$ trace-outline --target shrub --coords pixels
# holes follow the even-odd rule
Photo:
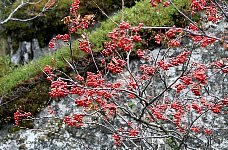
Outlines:
[[[114,145],[123,149],[143,148],[148,149],[159,146],[154,142],[158,138],[162,140],[166,147],[169,145],[169,149],[212,149],[217,147],[216,138],[225,139],[225,137],[220,137],[218,129],[226,127],[224,123],[217,126],[216,118],[222,117],[224,111],[228,104],[227,96],[223,91],[223,87],[219,88],[213,88],[215,76],[226,76],[228,72],[227,58],[223,58],[219,55],[213,60],[206,61],[195,58],[198,50],[204,52],[206,47],[212,50],[212,44],[216,45],[218,42],[227,43],[224,36],[222,38],[217,36],[202,28],[204,24],[194,21],[178,9],[173,1],[150,0],[152,7],[173,7],[179,11],[188,22],[186,27],[162,27],[157,24],[147,26],[140,22],[136,25],[126,21],[119,22],[114,30],[108,33],[108,41],[105,41],[103,49],[96,58],[93,49],[92,44],[86,32],[89,24],[93,22],[93,16],[78,17],[79,0],[75,0],[70,12],[71,18],[67,17],[64,23],[68,26],[70,35],[58,35],[49,42],[50,48],[54,48],[57,40],[62,40],[69,43],[71,52],[72,52],[71,41],[71,35],[79,30],[82,37],[79,41],[78,48],[91,57],[91,61],[96,68],[91,72],[86,72],[86,76],[82,76],[78,71],[71,53],[72,60],[66,61],[70,66],[74,72],[73,76],[55,74],[58,71],[47,65],[43,70],[51,84],[51,88],[49,93],[51,98],[59,98],[74,102],[72,114],[67,114],[62,118],[64,125],[80,129],[88,127],[101,127],[110,131],[105,133],[111,135]],[[201,19],[202,21],[217,24],[224,21],[222,18],[226,15],[219,11],[218,5],[210,1],[193,1],[191,3],[191,15],[198,13],[206,13]],[[164,30],[167,32],[158,32],[153,38],[155,43],[161,46],[159,49],[137,49],[136,52],[140,61],[136,67],[132,67],[130,61],[130,56],[136,43],[140,43],[145,42],[139,33],[139,30],[157,29]],[[15,124],[18,125],[20,120],[32,117],[31,113],[23,112],[23,110],[18,110],[15,114]],[[219,48],[219,53],[224,53],[225,48],[218,44]],[[60,117],[51,110],[51,114],[54,118]],[[115,74],[116,78],[109,78]],[[134,68],[139,70],[133,71]],[[190,141],[198,141],[194,143]]]

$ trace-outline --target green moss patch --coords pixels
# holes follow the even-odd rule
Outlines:
[[[18,85],[17,90],[13,90],[15,91],[11,93],[13,95],[3,97],[0,111],[0,124],[3,123],[7,123],[13,121],[13,113],[19,108],[27,112],[31,112],[33,114],[37,114],[43,107],[47,105],[47,101],[49,100],[49,93],[48,95],[49,89],[49,84],[46,80],[42,75],[37,75],[37,76],[27,81],[22,84]]]

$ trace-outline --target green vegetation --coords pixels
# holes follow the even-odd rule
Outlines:
[[[16,67],[16,66],[11,63],[10,56],[6,55],[8,56],[0,56],[0,79],[6,75],[14,71]]]
[[[40,110],[47,105],[47,101],[49,100],[49,93],[48,95],[49,88],[49,84],[42,76],[38,76],[33,78],[35,78],[36,79],[31,79],[28,81],[17,87],[18,91],[15,91],[14,96],[13,95],[9,95],[9,97],[2,97],[3,103],[7,103],[0,107],[0,128],[2,123],[6,123],[13,120],[13,113],[19,108],[27,112],[29,111],[33,114],[37,114]]]
[[[51,58],[54,58],[57,62],[57,67],[63,67],[63,63],[59,62],[60,57],[61,59],[61,53],[63,57],[69,57],[67,52],[67,48],[63,49],[60,51],[59,51],[52,56],[46,56],[39,59],[38,61],[29,63],[29,64],[22,66],[20,66],[7,75],[3,77],[0,79],[0,83],[1,87],[0,88],[0,92],[1,94],[5,94],[10,91],[19,84],[26,80],[27,80],[32,77],[33,77],[41,71],[44,67],[45,66],[49,64],[51,65]]]

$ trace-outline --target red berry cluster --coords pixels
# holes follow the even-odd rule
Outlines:
[[[183,117],[185,113],[184,108],[184,106],[177,102],[173,102],[171,105],[171,108],[175,110],[176,111],[173,116],[173,120],[176,126],[180,129],[183,127],[181,127],[181,123],[182,117]]]
[[[122,82],[117,82],[119,81],[115,82],[114,82],[111,87],[115,89],[119,88],[122,84],[120,83]]]
[[[76,80],[80,81],[84,81],[84,77],[80,76],[82,75],[77,74],[75,77]]]
[[[170,3],[168,0],[164,2],[163,3],[163,7],[167,7],[171,4]]]
[[[131,93],[129,93],[128,96],[129,99],[134,99],[135,97],[135,95]]]
[[[196,43],[202,40],[203,38],[203,36],[190,36],[191,39]]]
[[[194,12],[197,11],[203,11],[207,3],[207,1],[205,0],[191,0],[191,4],[192,14],[196,13]]]
[[[131,76],[130,79],[130,80],[128,84],[129,90],[136,89],[138,85],[136,83],[132,78]]]
[[[88,20],[86,20],[82,19],[82,20],[76,27],[76,28],[81,29],[87,29],[89,27],[90,23]]]
[[[77,30],[78,29],[73,26],[72,26],[70,27],[69,28],[69,32],[72,34],[76,33]]]
[[[60,80],[54,81],[52,81],[51,84],[51,91],[49,92],[50,96],[50,97],[55,98],[64,97],[68,95],[69,94],[69,90],[67,89],[68,85],[67,87],[67,82],[65,82],[59,79]]]
[[[215,104],[213,105],[212,105],[210,109],[212,112],[217,114],[221,112],[222,104]]]
[[[91,53],[91,49],[89,45],[89,42],[86,40],[79,40],[81,39],[78,40],[79,44],[79,49],[83,51],[88,54]]]
[[[113,40],[111,41],[115,41],[114,42],[118,41],[119,33],[115,28],[112,32],[109,32],[108,37],[109,37]],[[124,31],[123,29],[122,31]]]
[[[180,45],[180,41],[176,39],[168,41],[168,46],[170,47],[174,46],[172,47],[179,47]]]
[[[61,35],[59,34],[53,39],[56,40],[63,40],[64,42],[68,42],[68,41],[70,37],[68,34]]]
[[[191,38],[195,43],[200,42],[202,47],[206,47],[206,46],[215,42],[216,40],[217,39],[208,37],[200,36],[190,36]],[[195,32],[196,34],[199,32]]]
[[[53,72],[53,69],[48,65],[46,65],[43,70],[44,72],[44,74],[45,72],[47,76],[47,80],[52,81],[50,80],[54,80],[52,79],[56,76]]]
[[[162,0],[150,0],[150,3],[152,7],[156,7],[157,5],[158,4],[162,2]]]
[[[117,48],[119,48],[125,51],[129,51],[133,49],[134,43],[135,42],[141,42],[142,40],[142,39],[138,32],[141,28],[143,24],[141,23],[136,27],[131,27],[130,23],[126,22],[121,22],[118,28],[113,30],[113,31],[108,34],[108,35],[111,39],[111,41],[110,42],[106,42],[104,46],[104,50],[101,52],[106,56],[107,56],[111,55],[113,51]],[[132,35],[130,36],[129,37],[128,32],[132,32]]]
[[[218,23],[222,18],[222,17],[218,12],[217,8],[216,8],[214,3],[212,2],[211,1],[210,5],[209,2],[205,0],[193,0],[191,1],[191,5],[192,15],[196,14],[195,13],[195,11],[202,11],[206,9],[206,10],[205,14],[207,15],[207,19],[208,21],[212,21],[214,23]],[[209,5],[207,6],[206,6],[208,3]]]
[[[74,114],[73,117],[67,116],[65,116],[63,122],[70,126],[80,127],[83,126],[83,117],[86,115],[82,114]]]
[[[102,106],[103,110],[104,110],[106,115],[108,116],[112,116],[116,113],[116,109],[117,109],[116,105],[113,103],[107,104],[109,103],[103,103]]]
[[[182,29],[180,28],[175,28],[175,26],[172,27],[174,28],[169,29],[165,34],[168,39],[174,38],[177,32],[178,33],[182,32]]]
[[[117,46],[117,44],[115,44],[110,41],[111,42],[105,42],[104,45],[104,50],[102,52],[103,55],[108,56],[111,54],[112,54],[113,50],[115,50]]]
[[[134,35],[130,38],[132,38],[134,42],[138,42],[142,41],[142,40],[141,36],[137,35]]]
[[[177,56],[172,59],[171,59],[170,63],[167,63],[163,60],[159,60],[157,63],[160,68],[164,70],[168,70],[170,67],[177,66],[184,63],[189,59],[187,58],[188,56],[191,52],[189,51],[185,51],[183,52]]]
[[[177,66],[184,63],[189,59],[187,58],[190,53],[191,55],[191,52],[189,51],[185,51],[183,52],[171,60],[171,64],[175,66]]]
[[[191,90],[196,96],[200,96],[201,95],[200,91],[201,89],[201,85],[197,84],[193,84]]]
[[[138,135],[139,134],[139,130],[135,129],[129,129],[128,132],[129,132],[129,136],[133,136],[134,137]]]
[[[222,101],[223,106],[224,105],[228,105],[228,96],[226,99],[225,97]]]
[[[43,70],[45,73],[49,75],[50,74],[52,74],[52,68],[48,65],[47,64]]]
[[[119,48],[123,49],[124,51],[128,51],[132,50],[133,46],[133,39],[129,38],[125,36],[124,36],[120,37],[120,38],[117,44]]]
[[[206,8],[206,15],[208,16],[207,20],[210,21],[212,21],[214,23],[218,23],[222,18],[222,16],[218,14],[218,11],[216,7],[212,4]]]
[[[83,88],[79,87],[71,87],[70,92],[68,93],[73,94],[75,94],[81,96],[85,93],[85,90]]]
[[[160,68],[164,70],[169,70],[169,68],[173,66],[171,63],[167,63],[163,60],[159,60],[157,63]]]
[[[117,57],[116,58],[114,57],[111,59],[113,60],[108,63],[107,68],[110,72],[114,73],[114,74],[123,72],[123,68],[125,67],[126,63],[126,61],[121,59]]]
[[[197,113],[201,114],[202,112],[202,107],[195,102],[193,102],[192,105],[192,107]]]
[[[159,34],[155,34],[157,35],[153,38],[155,38],[155,42],[158,44],[162,43],[161,42],[161,35]]]
[[[182,75],[181,80],[185,85],[188,85],[193,84],[192,78],[187,76],[183,76]]]
[[[193,77],[198,81],[200,82],[198,83],[206,84],[207,82],[207,78],[206,74],[205,69],[198,69],[193,72]]]
[[[14,113],[14,120],[16,125],[18,125],[20,120],[25,119],[26,117],[26,119],[32,116],[33,115],[29,112],[22,112],[18,110]]]
[[[200,101],[202,105],[206,107],[208,109],[212,111],[212,112],[217,114],[221,112],[222,107],[228,105],[228,101],[227,103],[228,100],[226,99],[221,100],[221,102],[215,104],[206,102],[206,100],[205,99],[201,99],[201,101]]]
[[[55,47],[55,41],[53,40],[52,39],[49,43],[49,49],[54,49]]]
[[[145,74],[151,76],[149,75],[153,76],[155,72],[156,68],[155,66],[149,66],[145,64],[143,65],[141,65],[140,68],[143,72]]]
[[[222,59],[217,61],[216,61],[211,64],[217,68],[221,68],[225,65],[223,60]]]
[[[113,136],[114,143],[116,146],[120,146],[121,142],[121,136],[123,136],[136,137],[140,132],[139,127],[135,126],[137,127],[134,127],[132,122],[127,122],[127,125],[129,125],[125,128],[122,127],[118,129],[117,130],[114,134],[113,132],[112,138]]]
[[[180,83],[175,86],[177,94],[178,93],[179,93],[189,85],[194,83],[192,80],[192,78],[184,75],[185,76],[183,76],[180,78],[183,84]]]
[[[92,104],[92,100],[91,97],[87,96],[80,99],[76,99],[75,101],[75,104],[80,107],[87,107],[91,105]]]
[[[196,133],[200,133],[201,131],[200,127],[193,126],[193,128],[192,126],[190,130]],[[204,134],[209,135],[213,134],[212,133],[212,130],[211,130],[207,128],[203,130]]]
[[[201,46],[204,47],[205,47],[210,44],[214,43],[216,40],[217,39],[206,37],[204,37],[201,42]]]
[[[164,110],[158,108],[152,107],[154,108],[150,108],[151,111],[155,118],[159,120],[163,120],[163,121],[167,120],[167,117],[163,115],[164,111]]]
[[[212,130],[208,129],[205,129],[204,132],[205,134],[210,135],[212,134]]]
[[[138,26],[134,27],[131,28],[132,32],[134,33],[138,33],[143,26],[143,23],[139,23]]]
[[[75,0],[72,4],[70,9],[70,13],[76,13],[79,7],[80,1],[81,0]]]
[[[199,133],[200,132],[200,128],[198,127],[193,126],[193,128],[192,126],[190,130],[194,132]]]
[[[138,49],[136,53],[138,54],[136,55],[140,58],[143,58],[145,54],[141,49]]]
[[[59,40],[63,40],[64,42],[68,42],[70,38],[71,37],[67,34],[62,35],[58,34],[55,38],[51,39],[51,41],[49,43],[49,47],[51,50],[55,48],[56,41]]]
[[[115,133],[112,135],[112,136],[115,142],[113,143],[118,146],[119,146],[121,141],[121,138],[119,134]]]
[[[119,29],[121,30],[130,29],[131,27],[130,23],[128,22],[121,22],[119,25]]]
[[[100,73],[96,74],[91,72],[87,72],[87,79],[86,84],[87,86],[94,87],[94,88],[97,87],[102,87],[102,86],[104,83],[104,79],[102,78],[102,74]]]
[[[179,93],[188,86],[184,85],[186,84],[182,84],[180,83],[175,86],[177,94],[178,93]]]
[[[197,26],[192,23],[191,24],[190,22],[189,27],[192,31],[198,31],[199,30]]]
[[[179,47],[180,45],[180,41],[177,39],[173,39],[171,38],[175,38],[176,34],[177,33],[178,33],[182,32],[182,28],[175,28],[175,26],[172,27],[174,28],[169,29],[165,34],[167,40],[168,38],[168,46],[172,46]],[[160,43],[160,36],[156,35],[156,42],[159,43]]]

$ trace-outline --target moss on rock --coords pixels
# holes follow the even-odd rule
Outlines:
[[[37,114],[45,105],[46,107],[47,102],[49,99],[49,93],[48,95],[49,89],[49,84],[43,76],[36,76],[36,77],[27,81],[22,84],[19,85],[14,89],[18,89],[14,91],[13,91],[11,96],[7,97],[3,97],[3,100],[0,111],[0,121],[1,123],[5,123],[13,121],[13,113],[19,108],[27,112],[31,112],[33,114]]]

